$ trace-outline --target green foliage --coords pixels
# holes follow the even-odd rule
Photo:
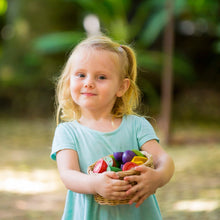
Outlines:
[[[218,42],[216,42],[215,47],[216,52],[219,53],[220,53],[220,41]]]
[[[133,10],[133,6],[131,1],[120,1],[104,0],[100,1],[78,0],[72,0],[73,3],[77,4],[87,12],[97,14],[101,22],[104,33],[105,32],[116,40],[123,42],[131,42],[136,38],[138,38],[136,47],[138,58],[138,62],[142,68],[146,68],[151,71],[160,72],[161,68],[161,62],[162,56],[161,52],[157,52],[149,50],[144,51],[142,48],[146,48],[153,44],[161,33],[167,21],[166,17],[167,17],[163,1],[160,0],[156,1],[142,1],[138,4],[137,4],[132,16],[128,17],[131,10]],[[70,45],[74,45],[81,39],[82,33],[78,32],[65,32],[61,33],[56,33],[44,36],[36,40],[34,44],[36,49],[44,53],[55,53],[65,51]],[[184,75],[184,70],[187,70],[187,74],[188,78],[194,72],[188,61],[177,58],[174,59],[175,73],[177,74]],[[181,13],[181,9],[184,10],[183,4],[184,6],[185,1],[179,1],[175,5],[175,13],[177,14]]]
[[[151,45],[155,40],[158,36],[164,27],[167,22],[166,15],[166,11],[162,10],[161,11],[155,14],[154,13],[150,19],[149,17],[149,21],[148,23],[145,27],[142,34],[140,39],[142,44],[147,45]]]
[[[7,10],[8,5],[6,0],[0,0],[0,16],[4,14],[5,14],[5,13]]]
[[[34,48],[35,49],[42,53],[56,53],[65,51],[69,50],[79,42],[79,40],[86,36],[81,32],[61,32],[59,33],[54,33],[42,36],[35,41],[33,46]]]
[[[22,0],[20,1],[10,1],[6,13],[0,17],[0,25],[2,35],[0,41],[0,98],[4,102],[2,106],[7,106],[7,103],[15,103],[9,105],[10,109],[16,109],[17,103],[23,102],[22,99],[27,100],[26,104],[32,103],[28,112],[32,112],[34,105],[42,106],[40,102],[44,99],[44,103],[53,96],[53,80],[58,75],[60,70],[65,62],[67,54],[86,34],[83,28],[83,18],[89,14],[94,14],[99,18],[102,32],[108,35],[121,43],[127,43],[134,47],[137,55],[140,72],[139,84],[147,100],[148,104],[159,103],[160,91],[158,88],[158,84],[163,63],[163,54],[161,50],[163,31],[167,21],[167,14],[164,0],[141,0],[137,1],[125,0],[62,0],[56,1],[50,0],[46,1],[42,0],[34,1]],[[174,73],[174,80],[178,80],[183,88],[188,81],[192,82],[201,77],[200,71],[195,70],[195,60],[204,54],[195,55],[197,49],[190,41],[191,37],[199,40],[205,36],[212,40],[210,45],[213,55],[220,54],[220,37],[218,13],[220,6],[219,1],[187,0],[174,1],[175,33],[176,40],[175,51],[173,59]],[[189,21],[195,30],[191,36],[179,32],[182,21]],[[218,68],[216,56],[208,65],[207,72],[217,71]],[[34,97],[44,97],[35,102],[31,102],[29,93]],[[4,11],[2,6],[8,1],[0,0],[0,13]],[[154,79],[153,81],[149,80],[149,73]],[[198,29],[205,26],[205,32]],[[197,47],[201,47],[205,45],[198,43]],[[189,41],[185,45],[184,41]],[[43,109],[42,112],[47,110]]]
[[[163,61],[164,54],[162,52],[158,51],[153,51],[151,50],[149,54],[148,51],[145,51],[140,49],[139,51],[138,49],[137,59],[138,57],[138,63],[141,67],[146,69],[147,70],[152,71],[156,74],[160,74],[162,69]],[[194,69],[193,68],[189,61],[185,58],[184,58],[179,54],[175,54],[173,58],[173,65],[174,63],[173,69],[174,73],[176,76],[186,80],[190,80],[194,79],[195,75]]]

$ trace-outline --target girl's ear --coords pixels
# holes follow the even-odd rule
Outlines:
[[[121,86],[119,88],[118,92],[116,94],[117,97],[122,97],[127,90],[129,89],[130,85],[130,80],[127,78],[125,78],[122,82]]]

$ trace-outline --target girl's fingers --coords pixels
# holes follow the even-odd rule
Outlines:
[[[113,190],[116,191],[125,191],[129,190],[132,186],[133,185],[129,184],[129,182],[121,180],[116,180],[115,182],[114,180],[113,186]]]
[[[146,171],[148,171],[146,170],[150,168],[144,165],[139,165],[141,166],[136,166],[134,169],[137,171],[143,172]]]
[[[113,179],[119,179],[119,176],[115,173],[117,172],[110,171],[108,172],[107,172],[104,174]]]
[[[148,196],[149,195],[145,194],[144,195],[139,192],[137,192],[132,198],[129,202],[129,204],[131,204],[136,203],[136,207],[139,207],[144,201]]]
[[[131,188],[127,190],[126,194],[129,195],[136,194],[138,190],[138,188],[134,186],[132,187]]]
[[[139,201],[139,196],[137,192],[135,195],[134,193],[134,195],[130,201],[129,202],[130,205],[138,201]]]
[[[127,199],[127,196],[125,192],[116,192],[112,193],[112,195],[110,197],[110,199],[121,200],[125,199],[126,197]]]
[[[148,196],[144,196],[140,198],[138,202],[137,200],[135,207],[136,206],[137,209],[144,201],[147,197]]]
[[[137,207],[138,206],[143,203],[143,202],[146,198],[150,196],[151,195],[147,192],[142,190],[136,185],[137,186],[134,186],[126,192],[128,196],[133,195],[133,196],[129,203],[130,204],[135,203],[133,202],[137,203]]]
[[[124,177],[124,180],[130,182],[139,182],[137,181],[141,178],[140,177],[139,175],[135,175],[131,176],[128,176]]]

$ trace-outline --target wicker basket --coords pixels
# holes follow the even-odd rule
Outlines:
[[[125,198],[127,199],[121,200],[113,200],[107,199],[98,194],[95,194],[94,197],[95,201],[101,205],[111,205],[111,206],[123,204],[128,204],[132,196]],[[117,172],[117,174],[119,177],[119,179],[123,180],[125,176],[138,175],[140,175],[140,172],[133,169],[125,171],[121,171]],[[141,151],[141,153],[145,155],[148,159],[144,164],[145,166],[149,167],[154,168],[153,164],[153,160],[151,155],[145,151]],[[87,170],[87,173],[90,175],[98,175],[97,173],[93,173],[93,169],[96,163],[95,161],[95,163],[89,166]],[[132,182],[131,185],[135,185],[136,183],[137,182]]]

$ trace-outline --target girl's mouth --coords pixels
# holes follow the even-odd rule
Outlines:
[[[87,96],[96,96],[96,94],[87,92],[83,93],[81,93],[82,95]]]

